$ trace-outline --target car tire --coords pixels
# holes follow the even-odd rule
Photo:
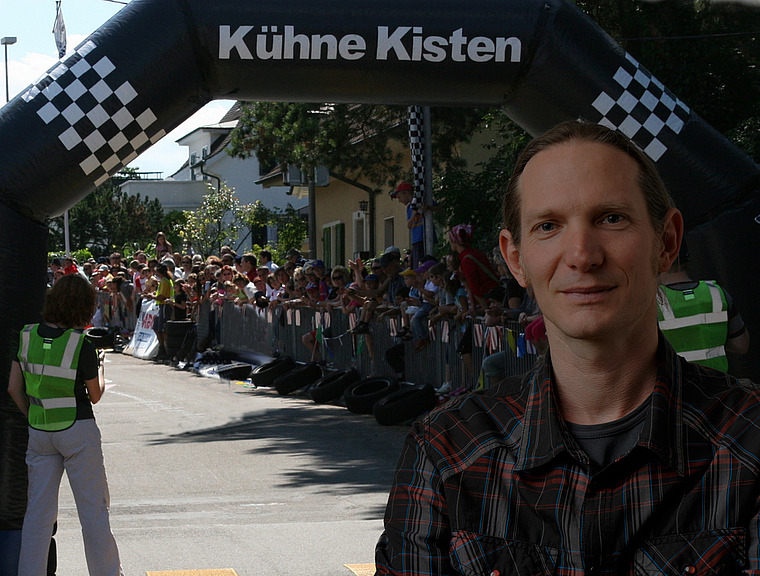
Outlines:
[[[322,377],[322,371],[320,365],[314,362],[298,367],[275,379],[273,383],[274,387],[280,395],[287,395],[305,387],[313,384]]]
[[[373,414],[380,425],[393,425],[414,419],[427,412],[436,406],[437,400],[433,386],[428,384],[407,386],[382,398],[373,407]]]
[[[84,332],[85,335],[97,349],[108,348],[113,348],[115,333],[107,328],[97,327],[93,327],[91,328],[87,328]]]
[[[258,387],[271,387],[275,379],[293,369],[297,365],[291,356],[282,356],[254,368],[250,375],[251,382]]]
[[[398,385],[395,379],[383,377],[370,377],[361,380],[347,388],[344,394],[344,400],[349,411],[359,414],[371,414],[373,406],[377,401],[398,389]]]
[[[350,385],[360,380],[360,375],[356,369],[350,368],[351,369],[337,371],[322,378],[313,384],[310,390],[310,395],[315,403],[325,403],[330,401],[339,399]]]

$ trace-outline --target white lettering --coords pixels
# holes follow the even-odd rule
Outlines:
[[[282,59],[282,35],[271,35],[272,49],[267,51],[267,41],[268,35],[262,34],[257,35],[256,52],[257,57],[262,60],[271,59]],[[277,31],[275,27],[273,27],[272,32],[276,32]],[[265,26],[262,31],[266,32]]]
[[[411,59],[401,40],[411,29],[410,27],[398,27],[390,37],[388,34],[388,27],[380,26],[378,29],[378,41],[376,58],[379,60],[388,60],[388,54],[392,49],[395,53],[397,58],[402,61],[408,61]]]
[[[338,49],[341,57],[346,60],[355,60],[360,59],[364,56],[366,48],[366,42],[363,37],[359,35],[350,34],[341,38]]]
[[[468,43],[467,50],[468,57],[475,62],[485,62],[492,59],[495,48],[494,42],[490,39],[485,37],[475,37]]]
[[[467,42],[467,37],[463,36],[461,27],[460,29],[456,30],[449,39],[451,46],[451,57],[453,61],[460,62],[464,62],[466,59],[462,49]]]
[[[332,60],[337,59],[337,54],[338,46],[337,39],[332,35],[327,35],[323,36],[319,35],[312,35],[311,39],[312,43],[311,60],[318,60],[322,58],[322,53],[321,49],[323,45],[327,47],[327,59]]]
[[[295,44],[299,44],[299,55],[300,59],[309,59],[310,43],[308,36],[302,34],[294,35],[294,26],[285,26],[284,53],[284,59],[294,59],[294,48]]]
[[[448,46],[448,42],[445,38],[438,36],[430,36],[425,38],[424,43],[424,48],[426,52],[424,55],[425,60],[432,62],[441,62],[445,60],[446,56],[446,52],[444,47]]]
[[[510,62],[520,62],[521,56],[521,43],[519,39],[515,37],[507,38],[501,38],[497,38],[496,47],[496,55],[495,62],[506,62],[506,48],[511,47],[510,55],[511,53]]]
[[[230,34],[231,26],[220,26],[219,55],[219,59],[229,59],[233,48],[237,50],[241,59],[254,59],[244,41],[244,36],[254,28],[251,26],[242,26],[238,28],[233,35]]]

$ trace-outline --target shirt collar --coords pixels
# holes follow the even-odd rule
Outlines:
[[[527,389],[526,408],[522,435],[515,470],[527,470],[543,465],[566,451],[577,460],[583,462],[588,461],[568,430],[560,414],[554,389],[550,357],[547,352],[528,376],[530,380]],[[642,431],[637,445],[649,449],[678,473],[684,475],[684,459],[681,369],[677,354],[660,332],[657,355],[658,369],[655,387]]]

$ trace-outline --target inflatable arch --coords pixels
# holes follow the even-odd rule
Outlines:
[[[0,367],[6,376],[15,335],[25,322],[37,320],[46,280],[46,218],[61,214],[209,101],[217,98],[286,101],[451,105],[502,105],[516,122],[535,135],[563,120],[580,117],[613,126],[631,136],[654,160],[687,219],[693,264],[728,287],[751,330],[760,323],[751,288],[760,285],[759,267],[744,263],[759,231],[752,219],[760,212],[757,190],[760,168],[713,129],[567,0],[439,0],[414,4],[404,0],[289,0],[214,0],[135,0],[0,111],[0,249],[3,255],[3,274],[0,280]],[[2,436],[5,447],[12,442],[8,433]],[[0,518],[13,515],[5,505]]]

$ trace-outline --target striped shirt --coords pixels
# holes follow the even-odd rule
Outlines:
[[[681,360],[660,335],[657,379],[637,445],[602,470],[593,469],[559,414],[548,358],[524,376],[507,379],[495,388],[457,398],[416,423],[405,442],[386,511],[385,530],[376,548],[377,573],[398,575],[459,574],[469,576],[546,575],[733,574],[759,574],[760,542],[758,535],[760,500],[760,391],[752,384]]]

